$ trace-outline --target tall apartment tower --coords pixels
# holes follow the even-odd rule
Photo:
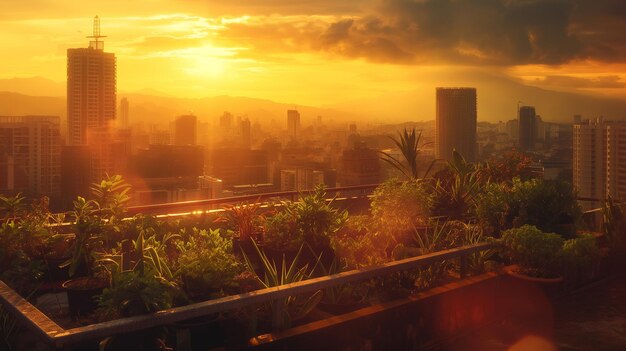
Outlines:
[[[595,120],[587,121],[574,125],[573,144],[573,184],[580,197],[600,200],[593,202],[585,202],[586,209],[596,208],[600,206],[603,199],[610,195],[616,200],[624,201],[626,197],[626,122],[606,122],[599,118]]]
[[[476,161],[477,147],[476,135],[477,125],[477,96],[475,88],[440,88],[436,88],[436,129],[437,157],[446,160],[451,160],[453,156],[453,150],[457,150],[467,161],[472,162]]]
[[[123,129],[127,129],[129,126],[129,103],[127,98],[122,98],[120,102],[120,127]]]
[[[182,146],[189,145],[197,145],[197,117],[194,115],[183,115],[176,118],[174,124],[174,145]]]
[[[522,106],[519,110],[519,114],[518,118],[519,122],[519,134],[518,145],[521,151],[528,151],[533,150],[535,142],[537,138],[537,118],[535,108],[531,106]]]
[[[0,116],[0,194],[12,194],[21,193],[32,197],[43,196],[55,197],[60,194],[61,156],[60,117],[56,116]]]
[[[94,32],[88,48],[67,49],[67,98],[68,140],[70,145],[90,145],[90,139],[94,132],[101,133],[104,129],[108,129],[116,117],[116,59],[114,54],[104,52],[104,43],[98,39],[105,37],[100,35],[99,19],[96,15],[94,22]]]
[[[300,127],[300,113],[296,110],[288,110],[287,113],[287,117],[288,135],[292,138],[297,138],[299,133]]]
[[[116,59],[114,54],[104,52],[104,42],[99,40],[105,36],[100,35],[100,20],[96,15],[93,26],[93,34],[88,48],[67,49],[67,102],[68,142],[69,146],[86,146],[91,153],[89,165],[84,165],[84,172],[89,173],[89,178],[93,182],[98,182],[108,174],[112,172],[112,159],[113,155],[112,146],[112,129],[116,116]]]

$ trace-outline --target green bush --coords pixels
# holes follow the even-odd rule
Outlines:
[[[370,225],[373,232],[388,232],[396,242],[409,242],[414,226],[421,226],[427,224],[429,214],[430,198],[426,189],[426,183],[417,181],[398,182],[397,180],[393,179],[385,182],[377,187],[372,196],[371,209],[371,213],[374,220]]]
[[[178,241],[177,246],[180,251],[177,262],[177,274],[182,278],[184,288],[191,297],[197,299],[222,295],[229,289],[237,288],[233,278],[244,269],[233,253],[232,241],[221,236],[219,230],[195,230],[187,242]]]
[[[278,213],[266,220],[264,242],[266,246],[273,249],[297,251],[305,243],[315,249],[328,247],[330,243],[330,238],[342,228],[348,216],[347,211],[341,211],[332,207],[326,199],[326,194],[323,187],[318,187],[314,192],[301,198],[299,202],[285,202]]]
[[[558,256],[564,241],[562,237],[554,233],[546,233],[535,227],[530,225],[524,225],[524,226],[507,230],[502,233],[502,240],[505,254],[515,263],[519,264],[520,273],[535,277],[548,278],[558,276]]]
[[[577,223],[581,215],[574,192],[570,184],[562,181],[547,181],[536,179],[525,181],[515,178],[511,185],[504,183],[495,183],[487,185],[483,193],[478,198],[476,211],[478,218],[496,232],[528,224],[535,226],[545,232],[555,232],[565,236],[572,235],[561,224]]]
[[[299,228],[296,215],[292,209],[293,205],[292,203],[285,203],[286,208],[272,216],[266,219],[263,244],[267,248],[283,251],[297,251],[302,245],[304,241],[303,233]]]
[[[586,233],[577,238],[565,241],[561,250],[560,255],[562,259],[562,263],[569,266],[590,266],[594,264],[600,256],[600,251],[595,237],[588,233]]]

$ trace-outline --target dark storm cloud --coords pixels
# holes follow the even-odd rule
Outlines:
[[[422,1],[400,0],[388,0],[381,3],[378,13],[353,23],[348,27],[339,22],[331,25],[322,36],[321,45],[325,50],[354,52],[350,48],[362,47],[364,42],[383,41],[388,44],[377,48],[377,56],[394,58],[394,52],[402,52],[399,61],[406,61],[408,55],[415,60],[436,58],[441,60],[473,62],[486,62],[499,64],[541,63],[556,64],[561,63],[583,54],[583,43],[570,29],[577,2],[561,0],[524,1],[488,0],[426,0]],[[380,54],[385,49],[391,50],[388,55]],[[337,39],[333,41],[323,40],[329,36]]]
[[[549,75],[542,79],[537,79],[535,83],[546,86],[577,89],[597,88],[608,89],[618,89],[626,87],[626,83],[622,81],[620,77],[615,75],[603,76],[592,78],[587,78],[557,75]]]
[[[286,37],[274,38],[274,43],[289,41],[290,32],[299,43],[313,49],[350,57],[357,57],[377,61],[400,63],[446,63],[511,65],[524,64],[562,64],[577,59],[591,59],[609,62],[626,62],[626,0],[379,0],[376,5],[352,18],[343,17],[333,22],[315,23],[316,19],[311,18],[309,24],[279,24],[296,28],[295,32],[288,29]],[[262,24],[256,23],[253,32],[263,32]],[[266,46],[276,48],[271,41]]]

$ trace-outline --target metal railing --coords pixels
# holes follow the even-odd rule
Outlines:
[[[159,326],[165,326],[190,319],[233,310],[281,299],[295,295],[317,291],[338,285],[357,282],[393,273],[417,268],[446,260],[459,259],[460,277],[465,278],[467,269],[467,255],[495,248],[493,243],[482,243],[480,244],[455,248],[369,267],[339,273],[294,283],[221,298],[164,310],[144,315],[114,320],[65,330],[0,280],[0,301],[20,322],[33,331],[51,346],[58,349],[88,341],[104,339],[109,336],[140,331]],[[274,310],[274,314],[282,312]]]
[[[286,199],[294,201],[303,194],[310,194],[313,190],[307,191],[287,191],[257,194],[220,198],[179,202],[155,204],[129,207],[127,212],[130,216],[141,213],[146,214],[160,215],[173,214],[188,214],[214,208],[223,205],[243,203],[252,201],[257,202],[265,201],[273,199]],[[367,185],[347,186],[343,187],[327,188],[325,190],[327,194],[338,194],[343,192],[353,196],[361,197],[366,196],[380,184],[365,184]]]

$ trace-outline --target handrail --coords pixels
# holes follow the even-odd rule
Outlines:
[[[363,268],[307,280],[299,282],[216,299],[193,304],[159,311],[154,313],[104,322],[66,330],[59,326],[44,315],[27,301],[20,297],[4,283],[0,281],[0,302],[16,313],[21,322],[30,328],[35,330],[53,347],[61,348],[73,344],[86,341],[105,338],[113,335],[132,332],[170,324],[190,319],[271,301],[289,296],[315,291],[341,284],[351,283],[422,266],[443,260],[459,258],[461,262],[461,278],[465,273],[466,261],[465,256],[477,252],[495,248],[495,243],[481,243],[475,245],[465,246]]]
[[[294,199],[299,195],[313,192],[315,190],[307,190],[305,191],[287,191],[238,196],[230,197],[188,201],[168,203],[164,203],[129,207],[127,211],[129,215],[144,213],[156,214],[165,211],[179,210],[192,208],[196,209],[213,205],[232,203],[239,203],[247,201],[255,201],[263,199],[287,197]],[[324,189],[328,193],[333,193],[363,190],[368,190],[375,189],[380,184],[367,184],[363,185],[337,187]]]

